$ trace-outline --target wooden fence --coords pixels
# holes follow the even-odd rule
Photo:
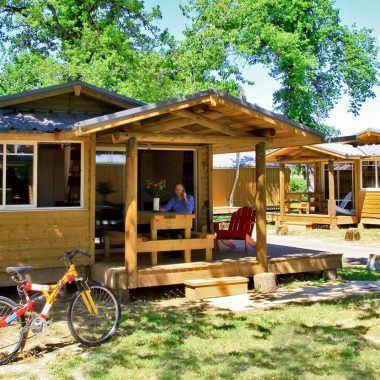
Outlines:
[[[246,205],[251,206],[255,206],[256,184],[256,168],[252,167],[242,167],[240,170],[238,182],[234,194],[234,202],[233,206],[238,207]],[[223,206],[228,206],[230,195],[235,178],[236,173],[236,169],[232,168],[222,168],[224,169],[213,168],[213,201],[214,207]],[[269,167],[266,171],[267,197],[267,206],[279,206],[279,167]],[[290,175],[290,169],[285,169],[285,191],[289,193]]]

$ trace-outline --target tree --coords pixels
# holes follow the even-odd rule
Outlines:
[[[118,0],[114,1],[94,0],[12,0],[0,0],[0,45],[6,47],[6,58],[0,71],[0,94],[7,94],[64,82],[80,79],[101,87],[147,102],[152,102],[214,87],[233,93],[237,85],[232,79],[224,80],[214,76],[211,61],[215,56],[207,57],[206,68],[193,65],[193,58],[187,51],[179,46],[166,30],[160,30],[155,23],[162,16],[157,6],[150,13],[145,10],[143,0]]]
[[[143,0],[130,0],[104,1],[98,0],[0,1],[0,42],[7,46],[8,53],[7,61],[1,74],[1,90],[3,94],[67,81],[81,79],[102,87],[139,98],[148,98],[152,92],[151,83],[155,84],[155,91],[165,98],[168,87],[164,76],[160,76],[158,66],[164,67],[163,57],[159,51],[173,42],[166,31],[159,30],[153,23],[161,17],[158,6],[150,12],[145,12]]]
[[[339,14],[339,10],[334,8],[331,0],[190,0],[190,5],[182,7],[185,15],[192,20],[192,24],[186,31],[186,38],[182,46],[190,52],[196,62],[202,62],[201,57],[216,56],[213,67],[223,79],[232,78],[242,82],[241,67],[245,64],[253,65],[259,63],[263,64],[269,68],[271,76],[281,83],[281,88],[275,92],[273,98],[276,110],[297,121],[332,134],[337,132],[321,124],[343,93],[347,93],[350,98],[349,111],[357,115],[363,102],[368,98],[374,97],[373,87],[378,83],[376,76],[376,64],[378,48],[370,30],[343,26]]]

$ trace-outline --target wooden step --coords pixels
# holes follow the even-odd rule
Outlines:
[[[193,300],[207,298],[228,296],[242,294],[246,294],[248,290],[248,278],[243,277],[239,276],[233,277],[222,277],[218,278],[198,279],[185,281],[185,293],[186,297]]]

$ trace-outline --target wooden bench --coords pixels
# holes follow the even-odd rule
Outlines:
[[[124,232],[118,231],[106,231],[103,233],[104,245],[104,254],[107,259],[110,255],[111,246],[112,244],[116,245],[124,245],[125,241],[125,236]],[[149,238],[149,236],[141,234],[141,236],[139,233],[138,238],[138,242],[143,241],[147,241]]]
[[[223,277],[217,278],[201,279],[189,280],[185,281],[185,294],[187,298],[195,300],[196,299],[208,298],[237,295],[242,294],[246,294],[248,290],[248,278],[238,276],[234,277]]]
[[[184,251],[184,263],[191,263],[191,251],[205,249],[205,261],[212,262],[212,250],[214,246],[214,242],[215,236],[211,234],[206,234],[205,236],[201,236],[197,238],[185,239],[158,240],[138,241],[137,246],[137,252],[151,252],[151,265],[157,265],[157,253],[165,251]]]
[[[157,265],[157,256],[158,252],[180,250],[184,251],[184,260],[187,264],[191,262],[191,250],[201,249],[205,249],[205,261],[212,262],[212,250],[214,246],[214,240],[215,236],[212,234],[194,232],[191,239],[180,239],[150,240],[148,235],[138,235],[137,248],[138,253],[145,252],[151,252],[151,265]],[[107,259],[110,255],[110,249],[112,244],[124,245],[125,239],[124,232],[116,231],[105,231],[103,236],[104,238],[104,254]]]

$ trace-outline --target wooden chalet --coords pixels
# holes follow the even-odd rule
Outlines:
[[[216,277],[239,274],[247,277],[269,270],[279,273],[318,269],[332,269],[341,266],[341,256],[304,258],[271,262],[267,260],[265,149],[318,144],[324,142],[324,135],[304,126],[244,101],[215,90],[205,91],[171,100],[153,104],[146,104],[78,81],[8,96],[0,97],[0,155],[2,164],[0,182],[0,285],[8,285],[4,270],[7,265],[34,265],[41,280],[50,281],[61,275],[63,263],[57,260],[66,249],[79,248],[95,251],[95,237],[108,238],[107,245],[121,235],[124,247],[122,256],[98,254],[91,261],[91,273],[94,278],[122,291],[138,287],[182,283],[187,279]],[[232,256],[223,261],[212,252],[213,241],[212,228],[213,191],[212,170],[213,153],[244,151],[256,150],[256,178],[257,242],[256,257],[237,258]],[[158,179],[167,178],[170,184],[180,179],[186,184],[188,193],[193,193],[195,201],[195,214],[190,216],[152,215],[151,200],[143,191],[145,179]],[[184,233],[181,239],[158,240],[157,232],[160,228],[182,228]],[[108,228],[118,217],[104,217],[103,212],[121,208],[121,230],[110,233]],[[161,251],[184,250],[184,259],[162,261]],[[104,191],[107,175],[120,178],[118,187]],[[138,227],[141,223],[150,225],[148,236],[139,234]],[[206,254],[194,263],[195,254],[201,249]]]
[[[380,225],[380,130],[368,129],[345,139],[339,143],[329,143],[298,147],[288,147],[275,150],[267,155],[267,161],[280,164],[281,171],[284,170],[285,164],[297,164],[301,163],[310,165],[313,179],[311,185],[313,189],[309,192],[300,194],[286,192],[284,186],[280,184],[280,213],[271,213],[267,216],[279,223],[314,225],[328,225],[332,228],[347,225]]]

